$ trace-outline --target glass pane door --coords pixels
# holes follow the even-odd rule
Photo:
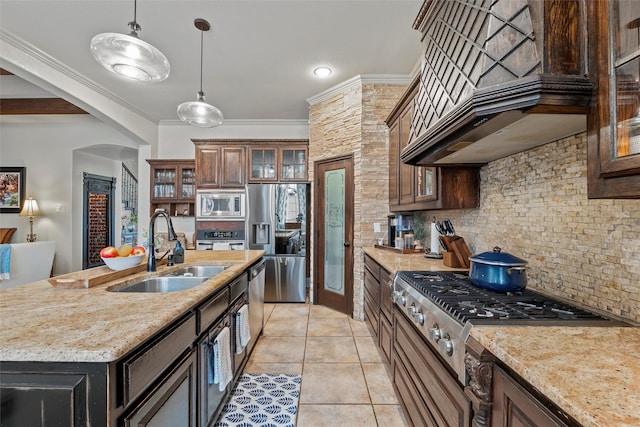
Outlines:
[[[325,219],[324,266],[325,278],[324,289],[344,296],[345,289],[344,279],[345,251],[345,169],[338,169],[325,172],[325,210],[324,215]]]

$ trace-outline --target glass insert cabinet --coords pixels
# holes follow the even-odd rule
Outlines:
[[[250,148],[249,160],[250,182],[307,181],[307,166],[308,146],[300,146],[263,146]]]
[[[588,164],[588,194],[590,198],[640,198],[640,9],[638,0],[588,1],[589,66],[595,89],[592,105],[587,120]]]
[[[146,161],[150,164],[151,179],[150,198],[152,214],[158,208],[167,210],[173,216],[194,216],[195,189],[195,180],[196,176],[195,165],[195,161],[187,159],[169,160],[157,160],[151,159]]]

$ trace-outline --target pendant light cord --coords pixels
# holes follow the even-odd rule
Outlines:
[[[132,32],[136,34],[137,36],[137,32],[141,30],[141,27],[138,25],[137,20],[137,0],[134,0],[134,12],[133,21],[129,22],[129,26]]]
[[[204,32],[203,30],[199,30],[201,31],[201,57],[200,66],[201,70],[200,75],[200,91],[202,94],[203,78],[203,36]]]

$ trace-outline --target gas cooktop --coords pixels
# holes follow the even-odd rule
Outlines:
[[[532,290],[526,289],[516,293],[501,293],[477,287],[471,284],[467,271],[400,271],[397,275],[462,324],[469,322],[473,324],[507,323],[512,324],[523,323],[527,324],[545,322],[563,324],[581,321],[587,324],[592,323],[610,322],[611,321],[597,314],[557,300]]]

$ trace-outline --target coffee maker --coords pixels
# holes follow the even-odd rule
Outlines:
[[[395,247],[396,231],[396,219],[395,215],[389,215],[388,218],[388,246]]]

